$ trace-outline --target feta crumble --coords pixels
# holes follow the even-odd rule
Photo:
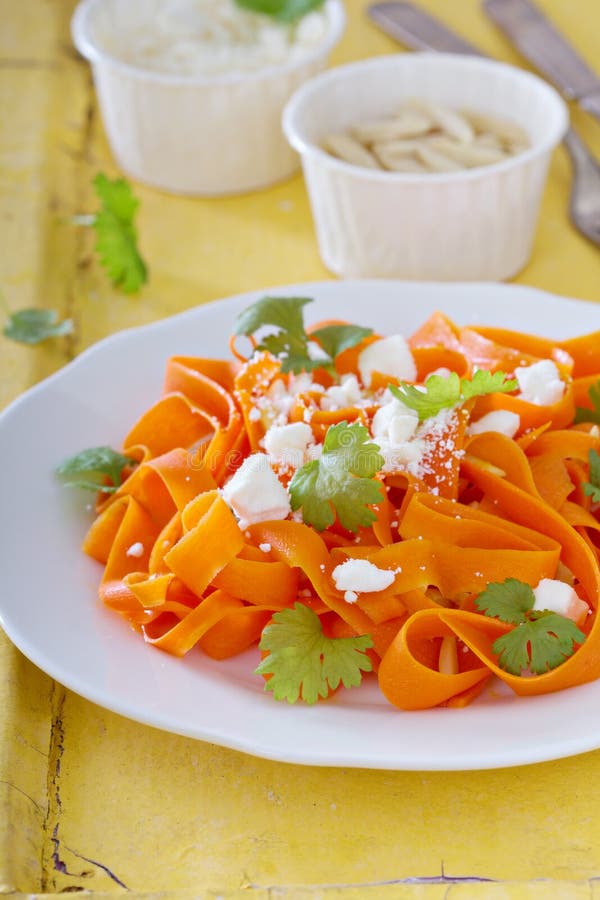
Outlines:
[[[144,552],[144,545],[140,542],[136,542],[127,549],[126,554],[129,557],[139,558],[143,556]]]
[[[513,373],[519,385],[520,393],[516,396],[525,401],[537,405],[553,405],[561,399],[565,390],[565,384],[561,379],[557,366],[552,360],[546,359],[524,367],[517,367]]]
[[[379,372],[401,381],[415,382],[417,376],[416,365],[409,346],[405,338],[401,335],[392,335],[369,344],[358,356],[358,368],[364,387],[370,387],[373,372]]]
[[[510,438],[514,438],[520,427],[520,416],[513,412],[506,410],[496,410],[484,415],[475,422],[471,422],[468,428],[468,433],[474,435],[491,431],[500,433]]]
[[[332,575],[336,588],[341,591],[349,591],[356,594],[381,591],[390,586],[394,581],[395,575],[392,571],[379,568],[367,560],[351,558],[339,565],[333,570]]]
[[[242,529],[259,522],[285,519],[291,511],[290,500],[287,492],[272,469],[267,454],[256,453],[249,456],[221,490],[221,495],[239,519],[239,525]]]

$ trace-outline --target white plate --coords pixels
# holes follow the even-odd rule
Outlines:
[[[106,444],[118,446],[133,420],[159,396],[166,359],[171,354],[227,356],[227,341],[235,314],[266,292],[257,292],[206,305],[150,326],[122,332],[94,346],[65,368],[24,395],[0,416],[0,494],[4,516],[0,553],[0,617],[7,634],[26,656],[59,682],[93,702],[140,722],[269,758],[305,764],[427,770],[494,768],[557,758],[600,747],[600,682],[537,698],[519,698],[496,686],[465,710],[397,711],[379,694],[375,680],[312,707],[279,703],[264,692],[262,679],[252,674],[258,658],[254,650],[228,662],[214,662],[194,651],[181,661],[149,647],[116,615],[101,607],[95,596],[102,568],[79,552],[80,542],[91,520],[89,497],[61,486],[52,475],[57,463],[85,447]],[[268,290],[269,294],[310,296],[319,301],[307,308],[307,321],[328,317],[345,318],[387,332],[414,330],[434,309],[442,309],[460,323],[495,324],[562,338],[600,328],[600,305],[563,299],[524,287],[484,284],[437,284],[367,281],[314,283]]]

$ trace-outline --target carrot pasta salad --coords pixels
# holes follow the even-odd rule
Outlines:
[[[332,320],[307,329],[303,313],[310,299],[265,297],[237,316],[229,360],[174,356],[167,361],[163,395],[134,423],[119,452],[107,447],[93,447],[65,461],[57,471],[66,482],[98,491],[97,514],[82,548],[105,568],[98,592],[103,603],[124,618],[149,645],[176,656],[198,651],[220,661],[258,644],[261,659],[254,673],[277,700],[314,702],[375,676],[387,701],[402,710],[468,705],[494,675],[520,695],[537,695],[592,681],[600,676],[600,367],[600,332],[561,341],[490,327],[462,327],[437,311],[413,335],[379,335],[364,327]]]

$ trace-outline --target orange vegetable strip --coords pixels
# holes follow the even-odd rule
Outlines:
[[[573,493],[574,487],[563,460],[550,455],[541,455],[530,458],[530,466],[537,490],[544,501],[555,509],[560,510],[567,498]]]
[[[488,463],[502,471],[507,479],[529,493],[536,494],[537,490],[526,455],[514,441],[502,434],[495,432],[486,432],[471,438],[467,444],[465,461],[471,459],[483,466]]]
[[[472,374],[472,365],[462,352],[439,346],[412,347],[412,353],[417,369],[417,382],[424,382],[429,375],[438,369],[445,368],[455,372],[462,378],[469,378]]]
[[[144,413],[131,429],[124,441],[125,450],[131,445],[142,445],[149,449],[151,456],[158,456],[176,447],[190,447],[199,441],[206,438],[214,431],[217,423],[194,405],[181,393],[172,393],[165,396]]]
[[[592,409],[592,402],[589,393],[590,388],[597,383],[600,378],[600,372],[595,372],[594,374],[578,378],[573,380],[572,385],[575,405],[583,408]]]
[[[195,525],[166,554],[164,558],[166,565],[200,598],[217,573],[223,569],[237,554],[244,544],[244,537],[230,509],[220,496],[216,495],[212,499],[210,506]]]
[[[519,349],[496,342],[487,338],[473,329],[466,327],[459,330],[460,349],[475,366],[491,371],[502,371],[509,375],[516,367],[527,366],[539,361],[539,357],[526,353]]]
[[[305,524],[289,521],[254,524],[248,529],[254,543],[269,542],[276,556],[290,566],[300,568],[306,575],[322,601],[352,627],[357,634],[369,634],[372,623],[369,617],[356,605],[346,603],[338,592],[332,587],[330,577],[332,566],[331,558],[323,539]]]
[[[504,624],[475,613],[462,612],[455,610],[446,610],[439,613],[440,619],[478,656],[486,662],[487,667],[519,695],[524,696],[532,696],[557,691],[596,679],[600,671],[597,648],[590,650],[595,641],[590,634],[585,642],[568,658],[560,666],[543,674],[524,677],[507,672],[498,666],[492,646],[496,637],[508,630]]]
[[[238,603],[223,591],[215,591],[204,599],[182,619],[165,633],[158,637],[154,638],[145,633],[144,637],[147,642],[178,657],[185,655],[209,629],[215,625],[230,609],[238,607]]]
[[[503,581],[508,577],[515,577],[535,587],[543,577],[553,577],[558,563],[559,547],[555,549],[518,550],[510,549],[486,549],[485,553],[478,547],[458,547],[452,544],[428,540],[409,539],[396,544],[371,551],[366,548],[341,548],[332,552],[333,557],[340,553],[341,558],[366,558],[379,568],[396,572],[393,585],[383,591],[370,594],[372,601],[393,594],[403,594],[408,591],[433,585],[439,589],[444,597],[452,599],[468,592],[481,592],[489,582]]]
[[[528,457],[543,456],[547,459],[577,459],[587,463],[590,450],[600,446],[599,438],[585,431],[566,429],[549,431],[539,437],[528,451]]]
[[[556,548],[556,543],[538,532],[461,503],[450,501],[431,495],[416,493],[412,497],[405,510],[400,527],[400,534],[403,539],[425,537],[461,547],[498,548],[531,550],[536,548],[549,549]]]
[[[164,560],[165,555],[178,540],[182,537],[183,531],[181,519],[181,515],[178,511],[172,518],[163,528],[159,534],[151,552],[148,569],[150,574],[167,574],[169,570]]]
[[[126,498],[118,502],[124,509],[124,514],[111,546],[104,572],[103,579],[109,581],[121,578],[130,572],[137,571],[147,571],[150,553],[158,534],[158,528],[146,511],[132,498]]]
[[[240,369],[239,363],[235,361],[209,358],[174,356],[168,360],[165,374],[164,393],[169,393],[173,391],[181,391],[193,401],[203,405],[207,411],[211,411],[211,407],[205,404],[205,397],[217,404],[216,395],[220,389],[229,394],[233,391],[235,377]],[[230,405],[228,400],[220,407],[223,412],[222,418],[224,422],[228,417],[227,407]],[[212,413],[219,416],[219,407],[213,404]]]
[[[532,358],[545,359],[554,359],[557,350],[559,350],[558,360],[564,365],[569,363],[564,350],[560,350],[560,344],[556,340],[502,328],[494,327],[470,326],[470,330],[476,332],[483,337],[497,344],[505,346],[521,352]]]
[[[567,385],[566,389],[562,398],[554,404],[547,406],[542,406],[530,403],[516,396],[509,394],[495,393],[475,398],[472,416],[474,421],[487,413],[497,410],[506,410],[516,413],[520,418],[520,425],[519,434],[549,424],[554,428],[565,428],[573,421],[575,406],[572,385]]]
[[[99,587],[99,599],[109,608],[115,611],[135,626],[139,626],[148,619],[148,615],[141,605],[138,599],[122,578],[112,580],[104,580]]]
[[[441,618],[437,610],[423,610],[412,615],[389,646],[380,663],[378,676],[380,688],[390,703],[404,710],[416,710],[436,706],[467,690],[489,676],[489,671],[485,665],[453,675],[439,673],[437,667],[438,648],[433,639],[452,635],[453,631]]]
[[[592,375],[600,376],[600,330],[592,333],[565,340],[560,343],[561,348],[567,352],[574,360],[573,376],[577,378]]]
[[[90,526],[82,544],[82,548],[85,553],[105,566],[109,557],[111,548],[124,517],[128,502],[126,498],[122,497],[103,510]]]
[[[129,589],[135,596],[143,608],[154,608],[160,606],[166,602],[168,590],[171,583],[175,577],[172,573],[165,574],[150,579],[140,573],[131,573],[130,575],[126,575],[123,580]]]
[[[297,598],[298,588],[298,571],[289,567],[286,563],[244,560],[238,557],[232,560],[216,575],[212,582],[215,587],[222,589],[233,596],[253,604],[279,609],[291,606]]]
[[[440,346],[461,353],[458,327],[443,313],[436,311],[412,334],[408,341],[411,348]]]
[[[506,479],[500,478],[489,471],[465,459],[463,466],[466,475],[496,501],[502,512],[514,521],[541,532],[555,539],[562,547],[562,558],[567,566],[577,574],[584,587],[590,604],[596,607],[600,594],[600,574],[597,566],[587,547],[575,530],[567,523],[561,515],[550,507],[540,498],[523,490]]]
[[[181,511],[197,494],[216,489],[217,485],[207,466],[203,464],[197,466],[188,450],[177,448],[169,452],[149,461],[147,465],[159,475],[173,500],[176,508]]]
[[[198,645],[202,651],[212,658],[218,660],[229,658],[242,652],[259,640],[263,630],[272,617],[272,611],[259,607],[246,607],[238,600],[239,605],[228,612],[199,639]]]
[[[205,374],[202,368],[208,368],[206,360],[187,357],[172,357],[167,361],[164,386],[164,394],[182,394],[191,405],[201,410],[207,419],[217,420],[223,428],[227,428],[239,414],[232,393],[234,371],[240,367],[234,365],[230,367],[225,361],[212,361],[220,377],[226,379],[227,387]]]

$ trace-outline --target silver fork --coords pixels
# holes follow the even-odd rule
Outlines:
[[[414,49],[458,53],[483,56],[484,54],[441,22],[410,3],[394,0],[390,2],[378,2],[369,7],[368,14],[377,25],[401,43]],[[600,166],[571,127],[563,140],[571,158],[573,173],[569,211],[572,222],[585,237],[600,246]]]

